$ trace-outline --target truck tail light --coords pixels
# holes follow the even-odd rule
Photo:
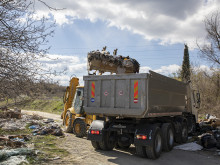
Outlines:
[[[100,133],[100,131],[92,130],[91,129],[91,134],[94,134],[99,135]]]
[[[145,135],[136,135],[137,139],[139,139],[146,140],[147,138],[147,136]]]

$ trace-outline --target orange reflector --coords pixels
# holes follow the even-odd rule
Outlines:
[[[139,139],[146,140],[147,138],[147,136],[145,135],[138,135],[136,136],[138,140]]]

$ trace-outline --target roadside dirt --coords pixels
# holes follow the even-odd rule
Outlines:
[[[115,149],[112,151],[93,150],[95,149],[92,146],[90,141],[86,140],[86,138],[78,138],[71,134],[66,134],[65,138],[58,139],[57,144],[60,148],[62,148],[66,150],[70,153],[69,156],[56,160],[50,161],[49,164],[78,164],[86,164],[91,165],[89,164],[108,165],[117,164],[124,165],[122,164],[129,165],[137,164],[142,165],[142,164],[155,165],[186,165],[208,165],[206,164],[215,165],[220,165],[220,156],[214,154],[214,152],[200,151],[195,152],[178,150],[173,150],[167,153],[163,152],[160,158],[156,160],[151,160],[144,158],[137,157],[135,154],[135,149],[132,145],[128,150],[119,150]],[[55,120],[62,121],[60,118],[60,115],[57,115],[48,113],[33,111],[21,111],[24,113],[34,113],[44,117],[51,118]]]

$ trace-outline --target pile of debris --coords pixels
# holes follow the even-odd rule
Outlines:
[[[213,116],[209,114],[207,114],[205,119],[199,122],[200,132],[200,134],[202,135],[198,136],[200,140],[200,143],[204,148],[209,149],[214,147],[218,147],[216,148],[220,149],[220,119],[215,116]]]
[[[21,110],[20,110],[16,108],[13,110],[11,110],[6,107],[0,107],[0,118],[12,118],[21,119]]]
[[[26,147],[26,146],[25,142],[30,140],[28,139],[31,138],[27,135],[6,135],[8,136],[3,135],[5,136],[0,136],[0,149],[7,148],[15,148]]]
[[[41,117],[37,115],[29,115],[21,114],[21,110],[18,110],[16,107],[15,110],[10,110],[6,108],[4,108],[4,111],[1,111],[3,117],[3,115],[5,116],[3,120],[2,118],[0,121],[0,129],[4,131],[13,131],[22,130],[26,129],[27,124],[28,125],[30,126],[29,129],[33,129],[33,135],[45,135],[49,134],[57,136],[63,136],[64,134],[60,126],[57,126],[59,125],[55,123],[53,119],[44,119]]]
[[[3,165],[10,165],[25,164],[29,164],[29,163],[26,158],[27,155],[34,155],[36,154],[35,151],[29,148],[17,148],[15,149],[6,149],[0,150],[0,164]]]
[[[219,154],[220,144],[220,119],[215,116],[210,115],[208,114],[204,120],[201,120],[197,126],[196,132],[194,136],[189,138],[188,143],[181,145],[175,146],[174,149],[178,149],[192,151],[196,151],[204,149],[205,150],[210,150],[215,152],[217,151],[219,155],[220,153]]]
[[[2,107],[4,108],[0,108],[0,130],[2,135],[0,135],[0,164],[6,164],[4,165],[13,164],[19,164],[21,163],[28,164],[28,162],[26,158],[26,156],[32,154],[36,154],[34,149],[32,145],[32,148],[28,142],[33,137],[31,136],[52,135],[59,136],[63,136],[64,134],[60,126],[52,119],[44,119],[41,117],[37,115],[28,115],[22,114],[20,110],[16,108],[13,110],[8,109],[7,107]],[[17,135],[5,135],[4,132],[8,134],[19,134]],[[31,135],[30,130],[33,130]],[[18,133],[15,132],[17,131]]]
[[[34,134],[32,135],[50,135],[59,136],[63,136],[64,134],[60,126],[57,125],[59,124],[54,123],[54,120],[52,119],[46,119],[48,120],[44,120],[43,123],[47,124],[46,125],[42,124],[34,124],[30,126],[29,125],[29,129],[33,129],[32,133]]]
[[[129,57],[130,56],[125,57],[121,55],[117,55],[117,48],[112,55],[109,54],[111,53],[106,51],[106,47],[104,47],[102,51],[96,50],[97,51],[92,51],[88,53],[88,71],[94,70],[98,70],[101,74],[105,72],[109,72],[118,74],[123,73],[139,73],[140,64],[137,62],[138,61]]]

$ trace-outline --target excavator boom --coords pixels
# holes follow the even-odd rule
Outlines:
[[[66,90],[63,100],[64,104],[63,119],[65,119],[65,116],[68,108],[70,108],[72,104],[76,91],[76,88],[79,84],[79,79],[75,77],[71,79],[70,82],[69,86],[66,89]]]

